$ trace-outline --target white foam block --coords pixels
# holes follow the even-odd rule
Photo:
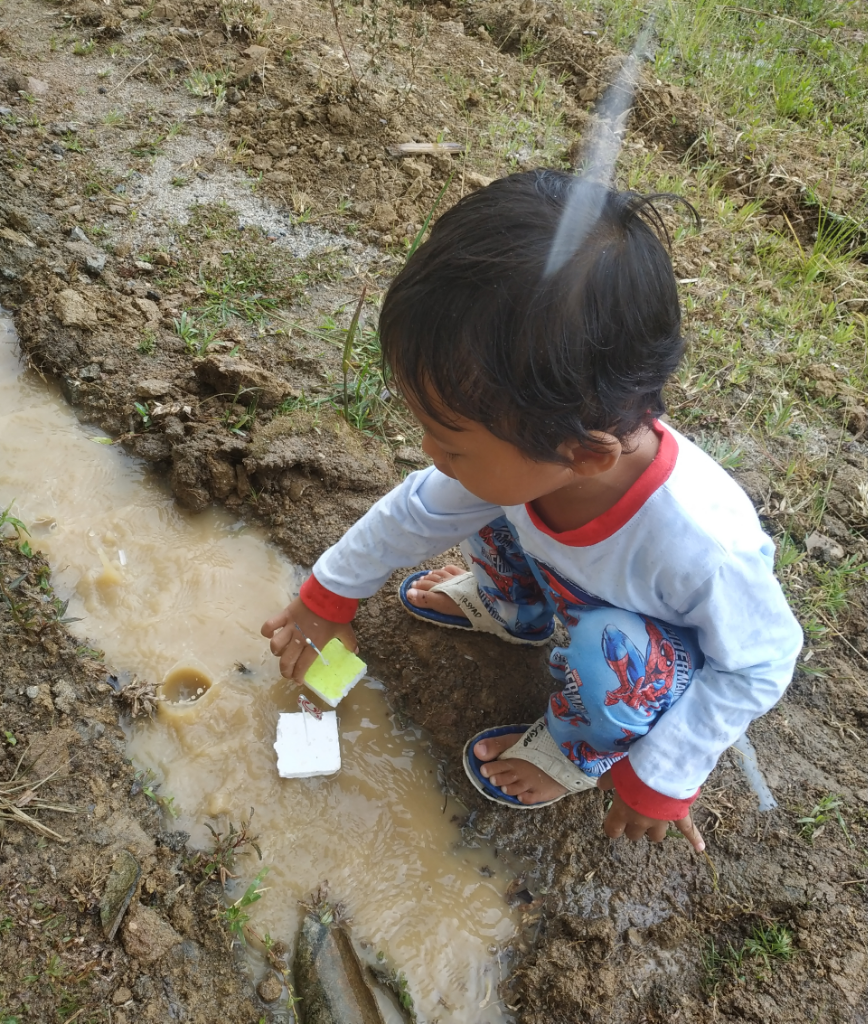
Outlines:
[[[325,711],[321,720],[305,712],[279,714],[275,747],[277,754],[277,767],[279,776],[283,778],[302,778],[336,773],[341,767],[340,746],[336,711]]]

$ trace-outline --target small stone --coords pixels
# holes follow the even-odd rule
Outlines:
[[[39,687],[36,685],[32,685],[27,687],[25,691],[26,696],[31,700],[35,700],[39,695]]]
[[[287,148],[286,144],[278,139],[274,139],[267,144],[266,149],[273,158],[278,159],[285,157],[287,154]]]
[[[85,261],[85,267],[88,272],[94,276],[100,276],[106,267],[107,257],[105,253],[99,253],[87,257]]]
[[[169,383],[159,379],[149,378],[137,382],[135,386],[135,393],[138,398],[159,398],[168,394],[172,388]]]
[[[845,555],[844,549],[829,537],[815,531],[805,538],[805,546],[809,556],[816,558],[827,563],[836,563],[841,561]]]
[[[173,947],[182,941],[177,932],[158,913],[151,909],[138,904],[131,912],[122,932],[123,945],[128,955],[144,963],[148,963],[160,959]]]
[[[255,155],[252,161],[252,167],[257,170],[264,171],[269,171],[272,167],[272,159],[267,153],[261,153]]]
[[[163,252],[159,252],[154,255],[153,262],[160,266],[167,267],[172,265],[172,260],[169,254]]]
[[[81,380],[88,382],[93,382],[99,379],[101,375],[101,370],[98,364],[94,363],[81,368],[78,372],[78,375]]]
[[[57,142],[53,142],[49,147],[50,152],[57,155],[64,156],[66,152],[65,147],[61,144]]]
[[[465,176],[465,184],[472,189],[478,189],[486,187],[492,183],[494,179],[473,171],[468,171]]]
[[[51,685],[51,688],[54,695],[54,707],[63,714],[70,714],[74,709],[78,700],[78,694],[68,681],[62,679]]]
[[[236,87],[230,87],[226,93],[226,100],[230,105],[235,105],[242,101],[243,95]]]
[[[330,104],[328,108],[328,118],[331,125],[336,128],[349,127],[352,123],[352,112],[348,105],[339,103],[337,104]]]
[[[120,1005],[132,999],[132,994],[131,990],[121,985],[114,993],[112,997],[113,1004]]]
[[[79,227],[77,226],[72,228],[69,234],[69,240],[76,242],[81,242],[90,245],[90,241],[84,231]]]
[[[153,273],[155,268],[153,264],[149,262],[141,260],[133,260],[133,266],[142,273]]]
[[[146,298],[151,301],[156,303],[160,302],[162,297],[160,293],[152,289],[146,290]]]
[[[56,296],[54,304],[54,310],[55,314],[64,326],[74,326],[89,330],[97,326],[98,320],[96,312],[85,300],[81,294],[72,289],[65,289]]]
[[[386,203],[377,203],[374,208],[371,220],[371,226],[376,230],[387,232],[394,224],[397,219],[397,215],[395,209],[390,205]]]
[[[145,317],[148,322],[159,321],[161,316],[159,308],[155,302],[150,299],[135,297],[132,301],[134,307],[140,311]]]
[[[270,971],[257,985],[257,993],[264,1003],[273,1003],[279,999],[283,991],[283,984],[280,978],[273,972]]]

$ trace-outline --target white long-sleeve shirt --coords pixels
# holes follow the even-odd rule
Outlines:
[[[708,776],[722,752],[742,734],[750,722],[773,707],[789,684],[802,641],[801,631],[773,574],[774,544],[763,531],[748,497],[717,463],[676,431],[659,424],[660,447],[656,458],[630,490],[606,513],[579,529],[559,534],[548,529],[528,506],[495,506],[478,499],[457,482],[432,467],[413,473],[382,499],[317,561],[301,598],[316,611],[336,621],[349,621],[358,599],[374,595],[395,569],[413,566],[447,549],[505,514],[526,554],[552,567],[578,590],[617,607],[695,629],[705,660],[685,692],[629,750],[630,767],[647,787],[674,800],[689,798]]]

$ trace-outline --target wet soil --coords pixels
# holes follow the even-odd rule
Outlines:
[[[407,471],[425,462],[412,427],[397,402],[355,431],[329,405],[340,394],[341,352],[326,317],[345,325],[364,286],[368,292],[362,326],[375,326],[376,302],[446,181],[444,204],[512,168],[565,162],[593,104],[620,64],[589,15],[566,17],[560,4],[389,4],[343,11],[351,68],[326,4],[277,5],[270,23],[257,5],[160,1],[151,7],[21,0],[0,51],[0,162],[0,303],[12,310],[27,359],[60,382],[77,413],[165,473],[180,504],[194,510],[219,501],[261,522],[292,559],[307,565]],[[708,838],[708,857],[694,858],[675,837],[659,847],[610,842],[602,835],[603,797],[589,793],[530,815],[507,814],[481,803],[462,777],[459,754],[466,737],[487,724],[534,720],[551,686],[539,652],[503,651],[493,638],[445,635],[401,614],[392,581],[363,607],[356,622],[365,656],[400,711],[430,732],[447,762],[447,784],[472,810],[463,830],[468,841],[483,835],[535,862],[518,965],[504,996],[521,1021],[861,1021],[866,1015],[865,841],[868,824],[864,737],[868,642],[864,592],[853,593],[829,649],[798,675],[781,703],[750,730],[779,807],[763,816],[731,754],[724,755],[697,803],[696,819]],[[257,1020],[207,904],[183,888],[182,856],[156,844],[160,814],[134,786],[102,665],[83,658],[58,626],[36,631],[18,625],[3,604],[5,777],[28,742],[51,742],[75,767],[51,792],[79,813],[39,815],[73,841],[62,845],[7,822],[0,851],[8,1006],[33,1006],[31,1019],[65,1021],[60,1001],[78,990],[89,1012],[115,994],[124,1020],[124,998],[134,1000],[130,1019],[171,1019],[182,1005],[191,1020]],[[731,194],[761,198],[768,220],[784,214],[806,239],[813,226],[801,183],[827,177],[828,153],[740,153],[738,135],[686,90],[644,79],[626,150],[663,168],[691,165],[712,137],[732,165]],[[868,464],[862,401],[833,369],[819,364],[805,372],[802,389],[840,407],[845,427],[812,440],[830,450],[824,532],[854,560],[868,557],[858,499]],[[179,940],[149,961],[127,944],[103,941],[95,915],[103,877],[121,846],[141,856],[144,871],[138,903],[174,929]],[[760,451],[738,475],[770,527],[786,499]],[[783,925],[795,938],[792,956],[734,963],[723,955],[769,924]],[[526,41],[545,43],[555,127],[527,84]],[[673,254],[678,276],[691,277],[716,255],[713,235],[680,241]],[[444,139],[473,144],[468,156],[393,156],[395,145]],[[832,793],[845,811],[809,833],[799,821]],[[6,547],[2,572],[6,582],[37,567]],[[830,202],[846,205],[859,189],[840,173]],[[726,412],[709,407],[693,427],[725,430]],[[64,708],[55,690],[62,677],[76,692]],[[783,439],[774,459],[785,464],[793,443]],[[91,38],[93,49],[75,55],[74,42]]]
[[[0,785],[3,801],[0,822],[0,1010],[3,1021],[63,1022],[69,1019],[115,1022],[184,1020],[206,1024],[223,1019],[255,1022],[263,1010],[238,974],[226,933],[214,913],[223,908],[218,884],[196,889],[201,875],[188,869],[187,834],[171,830],[146,779],[137,776],[125,755],[125,740],[105,666],[60,626],[46,586],[48,567],[38,556],[26,558],[12,541],[0,545],[0,581],[5,599],[0,604],[0,646],[3,650]],[[111,869],[124,850],[137,860],[141,873],[131,905],[116,935],[109,941],[99,914]],[[39,797],[49,806],[67,808],[67,812],[38,809]],[[21,822],[24,813],[37,823]]]

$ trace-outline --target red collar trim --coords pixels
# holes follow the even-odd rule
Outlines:
[[[652,425],[652,429],[659,439],[659,447],[655,458],[629,490],[606,512],[577,529],[558,533],[549,528],[540,518],[529,503],[524,506],[534,526],[539,530],[564,545],[576,547],[591,546],[611,537],[627,523],[669,478],[675,466],[678,453],[678,445],[672,433],[656,421]]]

